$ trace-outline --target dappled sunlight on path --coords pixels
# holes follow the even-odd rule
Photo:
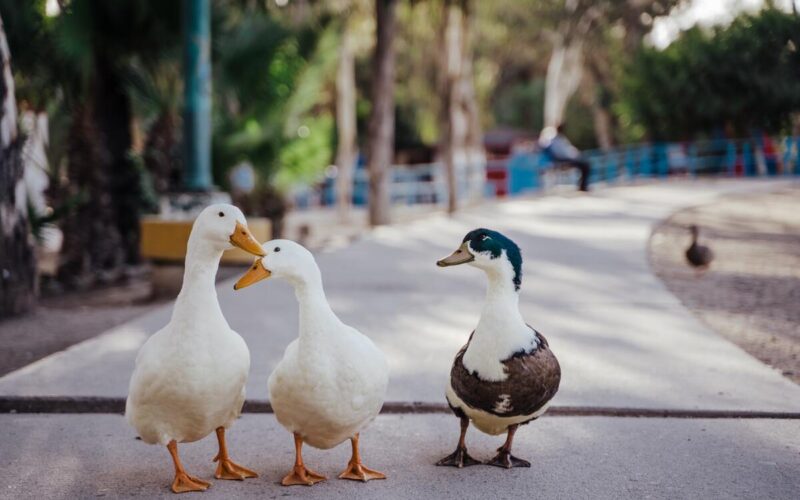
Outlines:
[[[457,247],[466,231],[482,225],[504,232],[522,247],[524,262],[520,305],[525,319],[548,338],[563,367],[562,389],[553,404],[697,409],[800,410],[800,389],[700,324],[650,271],[646,256],[646,243],[653,225],[679,208],[709,202],[726,193],[762,191],[778,188],[781,182],[738,181],[670,182],[602,189],[585,196],[549,196],[489,203],[463,211],[451,219],[441,215],[376,230],[347,248],[317,254],[331,305],[343,320],[370,336],[386,353],[393,371],[387,400],[441,402],[452,358],[477,322],[485,291],[485,277],[469,265],[439,270],[434,262]],[[165,308],[0,380],[0,394],[125,396],[136,348],[145,337],[131,332],[154,332],[167,321],[169,309]],[[266,399],[266,378],[297,331],[297,308],[291,287],[275,279],[234,293],[231,282],[223,282],[218,289],[222,308],[232,327],[248,341],[253,359],[247,397]]]

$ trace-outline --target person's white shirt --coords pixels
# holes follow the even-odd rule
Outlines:
[[[546,127],[540,134],[539,142],[541,147],[548,150],[551,156],[557,159],[575,160],[581,158],[581,153],[568,139],[565,135],[558,133],[555,127]]]

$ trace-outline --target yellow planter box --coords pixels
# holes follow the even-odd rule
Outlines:
[[[140,220],[141,236],[140,248],[142,257],[156,261],[175,262],[184,262],[188,240],[194,220],[173,220],[163,219],[156,216],[146,216]],[[264,242],[271,239],[271,228],[269,219],[257,217],[251,217],[247,220],[249,228],[257,241]],[[222,259],[223,264],[250,264],[255,257],[237,248],[225,252]]]

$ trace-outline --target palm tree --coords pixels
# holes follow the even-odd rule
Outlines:
[[[76,284],[89,284],[98,279],[104,281],[120,276],[123,265],[139,262],[139,219],[142,207],[141,174],[130,156],[132,142],[131,129],[133,115],[127,77],[131,61],[136,57],[148,59],[179,43],[180,10],[178,3],[168,2],[127,0],[111,2],[96,0],[71,0],[56,21],[53,33],[65,74],[63,88],[72,112],[68,151],[68,173],[72,195],[82,201],[62,224],[65,235],[59,274],[63,280]]]

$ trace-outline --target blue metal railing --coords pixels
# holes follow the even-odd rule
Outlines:
[[[591,163],[590,183],[613,183],[678,175],[689,176],[755,176],[800,175],[800,137],[787,136],[777,141],[767,138],[726,139],[686,142],[633,144],[616,147],[608,150],[590,150],[584,152],[584,158]],[[487,180],[487,166],[485,162],[457,166],[457,189],[460,199],[494,197],[500,191],[511,196],[548,189],[554,185],[577,184],[577,169],[557,169],[548,155],[540,151],[515,153],[506,160],[491,160],[491,171],[504,170],[503,190],[498,189],[497,179]],[[420,165],[397,165],[392,167],[391,198],[394,205],[446,204],[448,195],[445,175],[441,163]],[[294,192],[295,206],[301,208],[318,205],[334,205],[336,198],[334,177],[328,177],[317,188],[305,187]],[[368,198],[368,174],[362,160],[358,162],[353,177],[353,204],[366,205]]]
[[[439,163],[410,165],[394,165],[391,170],[390,195],[392,205],[415,205],[422,204],[445,205],[448,200],[448,190],[443,166]],[[459,165],[457,169],[456,187],[460,200],[479,198],[484,197],[485,163]],[[325,178],[317,188],[309,186],[297,189],[293,195],[295,207],[300,208],[321,205],[326,206],[335,204],[336,199],[335,176],[330,176]],[[353,174],[353,204],[359,206],[367,204],[369,193],[369,177],[365,165],[358,163]]]
[[[649,143],[620,146],[609,150],[592,150],[584,152],[584,157],[591,165],[590,183],[611,183],[642,178],[655,178],[673,175],[701,176],[708,175],[739,176],[751,176],[800,175],[798,152],[800,148],[800,137],[789,136],[777,141],[762,138],[724,139],[678,143]],[[542,189],[554,184],[574,183],[577,173],[570,170],[562,172],[553,169],[555,165],[547,154],[538,151],[514,154],[508,161],[508,194],[513,195]]]

